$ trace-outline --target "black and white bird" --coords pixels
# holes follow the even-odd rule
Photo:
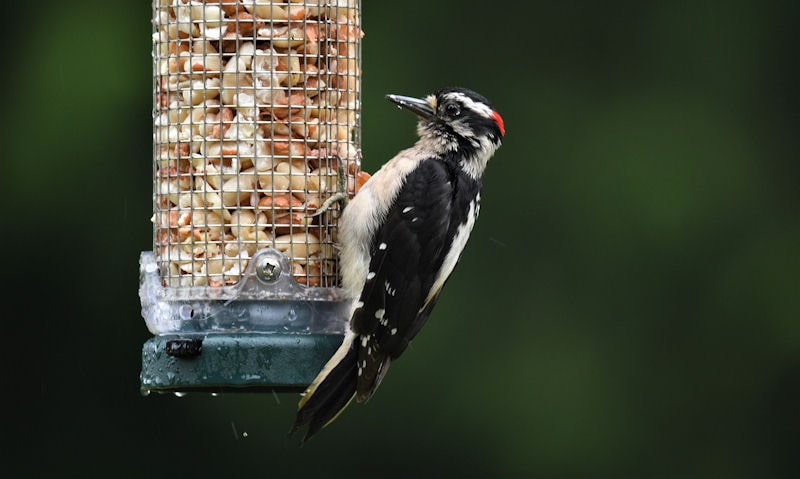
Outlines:
[[[302,396],[291,434],[308,424],[305,442],[337,417],[353,398],[364,404],[375,392],[393,361],[400,356],[428,319],[444,285],[460,258],[479,213],[482,177],[488,162],[498,148],[505,133],[503,120],[486,98],[470,90],[462,88],[444,88],[422,99],[388,94],[387,100],[417,115],[419,138],[415,145],[400,152],[369,179],[344,209],[339,223],[340,265],[343,288],[353,299],[351,319],[342,344]]]

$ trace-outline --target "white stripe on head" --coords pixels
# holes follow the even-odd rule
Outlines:
[[[481,115],[486,118],[490,118],[493,111],[489,106],[481,102],[477,102],[460,92],[452,92],[445,94],[445,97],[459,101],[462,104],[467,108]]]

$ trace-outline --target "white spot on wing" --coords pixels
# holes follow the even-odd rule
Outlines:
[[[415,208],[412,206],[407,206],[409,207],[405,207],[402,211],[404,214],[409,212],[413,210]]]
[[[380,244],[378,248],[380,250],[385,250],[387,248],[387,244],[385,243],[380,243]]]
[[[366,277],[367,280],[370,280],[374,278],[376,274],[375,272],[369,272]]]
[[[395,335],[397,332],[397,328],[393,328],[390,330],[390,334],[392,335]]]
[[[385,313],[385,309],[377,309],[375,313],[375,318],[377,319],[381,319],[383,318]]]

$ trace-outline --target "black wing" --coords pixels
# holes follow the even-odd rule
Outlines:
[[[438,161],[423,161],[406,179],[387,215],[386,221],[374,236],[369,274],[360,298],[362,305],[354,314],[352,322],[353,331],[359,335],[354,340],[359,350],[357,364],[358,375],[357,398],[360,402],[366,401],[378,387],[392,360],[401,354],[428,316],[433,304],[421,310],[446,253],[453,203],[453,179],[445,165]]]

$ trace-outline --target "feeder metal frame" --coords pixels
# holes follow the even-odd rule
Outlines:
[[[344,188],[352,197],[360,169],[361,47],[361,0],[321,2],[290,2],[153,0],[153,252],[143,252],[140,259],[140,294],[143,318],[154,336],[142,348],[141,391],[302,390],[337,348],[349,318],[351,303],[338,287],[337,224],[340,208],[335,202],[324,214],[313,215],[325,199]]]

